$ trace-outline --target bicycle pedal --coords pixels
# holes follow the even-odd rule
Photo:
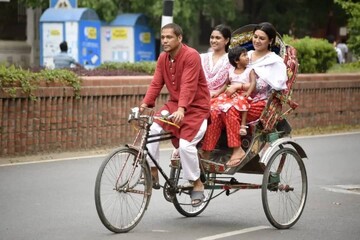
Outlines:
[[[153,183],[152,186],[153,189],[158,190],[162,187],[159,183]]]

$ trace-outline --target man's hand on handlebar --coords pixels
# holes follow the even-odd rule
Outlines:
[[[179,107],[177,111],[173,112],[169,117],[169,119],[171,119],[173,123],[177,124],[178,126],[181,123],[184,118],[184,114],[185,110],[183,107]]]
[[[181,107],[180,106],[177,110],[170,115],[166,116],[164,116],[170,113],[164,114],[162,112],[164,118],[169,120],[175,124],[178,125],[182,122],[184,118],[185,108]],[[139,112],[140,114],[143,113],[146,108],[148,108],[148,105],[146,103],[142,103],[139,107]]]

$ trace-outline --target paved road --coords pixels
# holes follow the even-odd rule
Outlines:
[[[360,183],[360,133],[321,137],[301,138],[295,140],[305,148],[309,158],[306,163],[309,181],[309,192],[307,204],[301,219],[292,229],[280,231],[273,228],[268,222],[262,209],[260,190],[244,190],[228,197],[223,195],[213,200],[203,214],[195,218],[183,218],[171,204],[164,200],[161,191],[156,191],[153,195],[149,207],[143,219],[135,229],[125,234],[113,234],[103,227],[96,213],[93,194],[96,173],[101,163],[101,158],[87,158],[75,160],[20,165],[4,166],[0,167],[0,240],[31,240],[84,239],[88,240],[107,239],[189,239],[207,239],[320,239],[335,240],[339,239],[358,240],[360,235],[360,193],[359,189]],[[261,177],[243,175],[239,175],[238,180],[246,180],[261,181]],[[169,155],[169,151],[163,151],[164,155]]]

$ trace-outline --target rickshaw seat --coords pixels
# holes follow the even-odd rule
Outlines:
[[[283,58],[284,58],[284,62],[287,68],[287,73],[288,79],[286,85],[287,85],[287,89],[280,91],[273,91],[268,101],[267,105],[264,109],[260,117],[260,121],[262,125],[262,131],[267,132],[271,132],[275,130],[277,124],[281,121],[286,118],[287,115],[298,107],[298,104],[291,99],[292,93],[292,87],[295,82],[298,69],[298,63],[296,55],[296,49],[291,46],[285,45],[286,53]],[[283,108],[288,104],[288,109],[284,110]]]

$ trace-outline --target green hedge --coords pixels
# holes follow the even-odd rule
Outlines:
[[[78,96],[80,91],[81,81],[79,77],[74,73],[65,69],[59,69],[51,70],[43,69],[38,72],[34,72],[17,67],[13,66],[0,65],[0,89],[1,89],[9,94],[13,97],[16,95],[16,91],[20,88],[22,92],[31,98],[31,99],[36,100],[36,97],[34,96],[34,92],[39,86],[41,82],[50,83],[60,83],[64,85],[73,87],[75,95]]]
[[[156,66],[156,62],[154,61],[150,62],[148,61],[144,61],[142,62],[131,63],[129,62],[107,62],[102,64],[97,68],[102,69],[107,69],[111,70],[118,69],[123,69],[131,71],[147,73],[152,76],[155,71]]]
[[[80,79],[74,72],[64,69],[56,69],[52,70],[46,69],[42,69],[37,72],[32,71],[13,66],[7,66],[4,64],[0,66],[0,88],[14,97],[19,86],[21,91],[26,94],[32,99],[36,99],[33,93],[39,87],[39,83],[43,81],[47,83],[56,82],[73,87],[76,95],[79,93],[81,84]],[[302,39],[294,39],[287,36],[283,37],[284,42],[295,47],[297,50],[297,54],[300,65],[299,70],[300,73],[322,73],[326,72],[330,69],[331,72],[346,72],[359,71],[360,67],[360,62],[344,64],[336,64],[336,53],[332,45],[325,40],[306,37]],[[110,62],[99,65],[98,69],[106,69],[113,70],[122,69],[130,71],[146,73],[150,75],[154,73],[156,66],[156,61],[151,62],[121,63]]]
[[[336,56],[337,58],[336,52],[332,44],[330,44],[327,40],[323,39],[319,39],[307,37],[300,39],[294,39],[287,36],[283,37],[284,42],[296,48],[298,60],[300,65],[299,66],[299,73],[324,73],[334,65],[336,64]]]

